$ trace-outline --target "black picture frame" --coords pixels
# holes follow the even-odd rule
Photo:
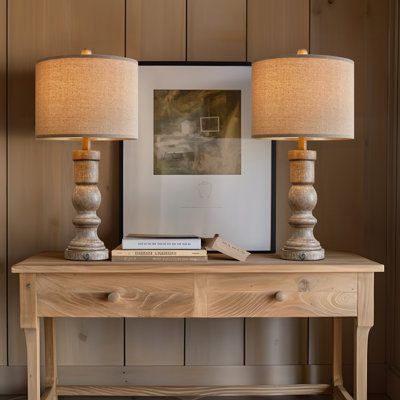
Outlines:
[[[276,142],[272,140],[271,145],[271,237],[270,250],[266,251],[251,251],[254,253],[276,253]],[[200,61],[196,62],[180,61],[139,61],[139,66],[251,66],[251,62],[204,62]],[[123,194],[124,185],[123,172],[124,161],[123,140],[119,144],[119,185],[120,189],[119,198],[119,216],[120,228],[119,232],[120,238],[120,242],[122,242],[124,229],[123,222],[123,209],[124,211]]]

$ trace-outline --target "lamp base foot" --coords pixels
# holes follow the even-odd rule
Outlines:
[[[64,253],[65,260],[66,259],[76,261],[94,261],[107,260],[109,257],[109,253],[108,249],[96,250],[75,250],[67,248]]]
[[[323,248],[318,249],[314,250],[302,250],[286,248],[284,247],[281,251],[280,256],[281,258],[286,260],[301,261],[312,261],[321,260],[325,258],[325,252]]]

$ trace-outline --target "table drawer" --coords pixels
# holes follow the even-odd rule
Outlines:
[[[60,317],[184,317],[192,315],[194,306],[193,285],[193,276],[182,274],[165,275],[160,279],[155,279],[155,275],[147,274],[78,274],[42,274],[37,276],[37,303],[39,316]]]
[[[288,274],[251,274],[211,275],[207,281],[207,317],[300,317],[323,316],[355,316],[357,312],[357,273],[342,273]]]

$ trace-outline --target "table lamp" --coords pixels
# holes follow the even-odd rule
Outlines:
[[[314,166],[317,151],[307,150],[307,140],[346,139],[354,139],[354,61],[345,58],[317,55],[309,55],[306,50],[298,50],[297,55],[267,59],[255,62],[252,66],[252,137],[257,138],[267,138],[275,140],[298,140],[298,149],[289,151],[288,156],[290,163],[290,181],[292,185],[289,191],[289,202],[292,212],[289,223],[292,228],[292,234],[281,251],[281,258],[291,260],[318,260],[324,258],[324,250],[314,236],[313,230],[317,221],[312,212],[317,202],[317,195],[313,186],[314,180]]]
[[[75,187],[72,197],[72,201],[77,213],[73,220],[76,231],[76,235],[69,244],[64,254],[66,259],[75,260],[103,260],[109,257],[108,251],[98,236],[97,229],[101,221],[96,213],[101,203],[101,195],[97,186],[98,180],[98,166],[101,152],[91,149],[91,140],[109,140],[136,139],[138,135],[138,62],[127,58],[104,55],[93,55],[90,50],[82,50],[81,55],[54,57],[41,60],[36,64],[35,125],[36,138],[45,139],[82,140],[82,149],[73,151]]]

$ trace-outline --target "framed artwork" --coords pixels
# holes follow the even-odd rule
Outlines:
[[[251,251],[274,251],[274,156],[271,141],[251,139],[251,67],[247,64],[203,65],[165,65],[144,63],[139,68],[139,140],[125,141],[123,145],[123,234],[133,233],[211,236],[218,233],[227,240]]]

